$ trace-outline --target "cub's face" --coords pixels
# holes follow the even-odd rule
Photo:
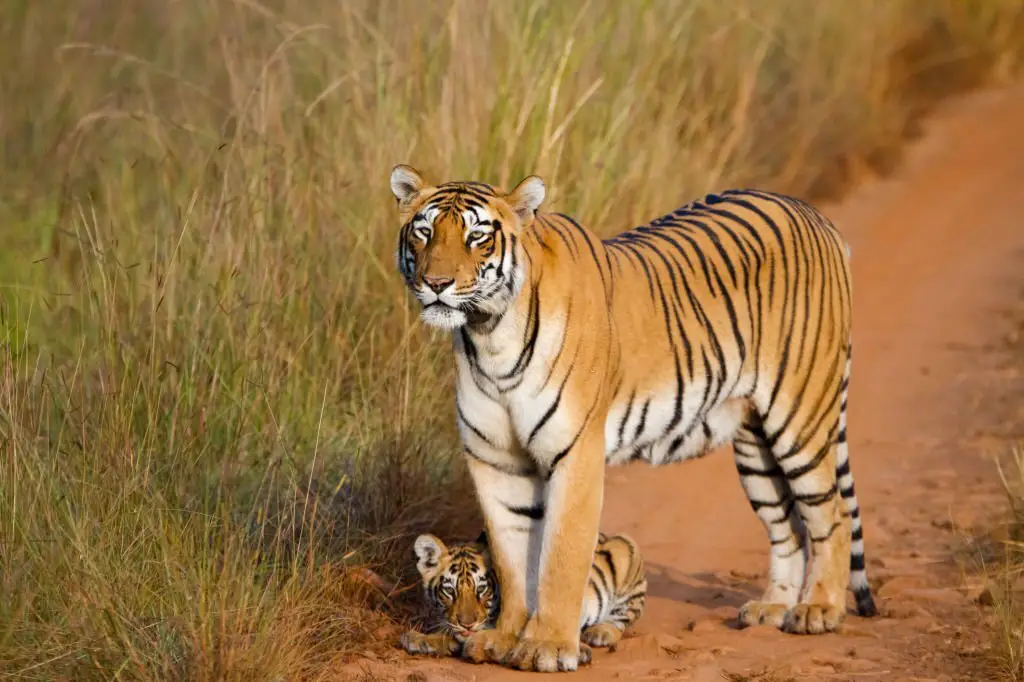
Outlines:
[[[520,232],[533,218],[544,197],[544,183],[536,176],[528,177],[508,195],[486,184],[473,182],[453,182],[431,187],[413,167],[399,165],[393,170],[390,181],[392,191],[397,200],[402,225],[396,253],[397,265],[409,288],[423,306],[422,317],[429,325],[450,330],[456,329],[471,321],[481,321],[504,312],[518,292],[525,275],[523,258],[519,242]]]
[[[427,534],[418,537],[414,544],[418,569],[421,576],[425,601],[438,625],[461,641],[471,633],[483,628],[497,618],[499,607],[499,597],[496,587],[497,583],[486,548],[473,545],[460,545],[449,548],[435,536]]]

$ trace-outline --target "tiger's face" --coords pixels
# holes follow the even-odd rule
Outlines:
[[[422,318],[427,324],[452,331],[470,322],[481,322],[505,311],[517,295],[525,275],[523,259],[518,240],[520,233],[532,220],[544,197],[544,185],[540,178],[530,175],[508,195],[482,182],[451,182],[431,187],[413,167],[398,165],[393,171],[389,182],[397,201],[402,224],[396,253],[397,265],[409,288],[422,305]]]
[[[452,634],[458,641],[462,641],[472,633],[494,623],[500,607],[496,579],[486,547],[477,545],[457,545],[449,549],[441,540],[432,535],[424,534],[415,539],[414,548],[417,558],[417,568],[421,576],[425,602],[435,626]]]

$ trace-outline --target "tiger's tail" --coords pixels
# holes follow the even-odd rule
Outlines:
[[[862,524],[859,505],[855,494],[854,481],[849,461],[849,450],[847,432],[847,407],[852,358],[852,343],[848,349],[848,354],[841,386],[841,407],[837,440],[837,481],[840,493],[845,505],[845,510],[851,521],[850,578],[850,587],[854,594],[858,615],[865,617],[875,616],[878,612],[871,591],[867,576]]]

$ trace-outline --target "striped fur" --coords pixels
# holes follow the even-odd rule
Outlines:
[[[398,166],[391,177],[402,225],[397,254],[398,266],[430,325],[452,330],[457,373],[456,411],[465,454],[483,511],[504,603],[495,629],[475,633],[466,641],[464,656],[538,670],[575,669],[582,656],[573,613],[580,611],[602,501],[604,465],[639,459],[658,465],[698,456],[731,441],[743,488],[770,538],[770,576],[764,596],[741,607],[743,623],[769,623],[795,634],[834,631],[845,616],[846,586],[852,586],[859,614],[876,612],[864,569],[863,537],[847,451],[846,410],[851,348],[851,289],[848,248],[826,217],[800,200],[759,190],[731,190],[696,201],[649,223],[602,241],[566,215],[537,212],[545,194],[541,179],[530,176],[510,193],[476,182],[429,185],[413,168]]]
[[[421,576],[426,615],[425,634],[409,630],[401,638],[401,646],[411,654],[454,655],[461,649],[461,643],[473,632],[495,625],[500,606],[500,592],[487,549],[482,535],[476,544],[464,544],[447,547],[433,535],[420,535],[415,544]],[[611,647],[620,640],[624,631],[643,614],[647,585],[643,561],[636,544],[626,535],[607,536],[600,533],[588,579],[579,624],[582,642],[595,647]]]

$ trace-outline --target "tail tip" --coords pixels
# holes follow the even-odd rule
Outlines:
[[[856,604],[856,611],[859,616],[867,618],[873,617],[878,615],[878,610],[869,587],[865,587],[855,591],[854,595]]]

